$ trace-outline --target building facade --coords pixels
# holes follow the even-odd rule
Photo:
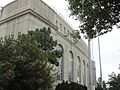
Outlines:
[[[59,65],[57,68],[58,73],[57,74],[57,80],[62,81],[62,80],[69,81],[73,81],[83,85],[88,85],[88,55],[87,46],[83,41],[81,38],[75,45],[75,43],[71,34],[74,31],[66,21],[50,7],[47,4],[40,0],[16,0],[2,8],[0,12],[0,37],[3,37],[12,34],[14,34],[15,38],[18,34],[19,33],[17,32],[26,33],[31,30],[34,30],[38,28],[49,27],[51,28],[52,35],[55,40],[57,40],[58,43],[57,48],[58,49],[63,51],[63,54],[59,61]],[[96,66],[93,63],[94,67]]]

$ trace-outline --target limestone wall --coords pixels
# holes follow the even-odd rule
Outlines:
[[[9,4],[4,7],[2,12],[0,14],[1,15],[0,22],[0,37],[2,37],[6,36],[10,34],[15,34],[13,35],[17,36],[18,32],[27,33],[27,31],[31,30],[35,30],[36,28],[51,27],[52,33],[53,38],[57,40],[59,45],[60,44],[61,44],[64,50],[64,80],[68,80],[68,61],[67,61],[69,56],[68,55],[69,51],[71,51],[73,52],[74,60],[74,81],[77,81],[77,65],[76,67],[77,60],[77,56],[81,57],[80,58],[81,68],[81,83],[83,84],[84,69],[83,68],[83,62],[85,62],[86,66],[86,85],[87,83],[87,65],[88,61],[87,54],[87,47],[85,43],[81,40],[78,40],[80,41],[76,43],[78,44],[74,44],[72,36],[70,34],[73,30],[68,23],[66,23],[64,19],[63,19],[52,9],[42,1],[40,0],[17,0]]]

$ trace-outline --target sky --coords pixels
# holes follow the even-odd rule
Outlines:
[[[119,68],[120,60],[120,39],[119,41],[120,37],[120,29],[118,29],[115,27],[114,27],[112,32],[110,32],[104,35],[99,37],[100,38],[100,42],[101,56],[102,68],[102,72],[103,80],[108,81],[108,75],[109,75],[113,72],[117,73],[120,72]],[[42,0],[45,2],[51,7],[55,9],[63,18],[64,16],[64,18],[75,30],[78,29],[80,23],[79,22],[79,21],[74,20],[74,18],[73,17],[69,17],[70,11],[68,9],[68,3],[64,0]],[[97,78],[100,77],[99,63],[99,59],[98,56],[99,58],[98,54],[99,56],[98,49],[98,39],[96,38],[92,40],[91,43],[92,61],[93,59],[96,63],[96,72]],[[2,7],[11,2],[15,0],[0,0],[0,7]],[[85,41],[87,45],[87,40],[85,40]]]

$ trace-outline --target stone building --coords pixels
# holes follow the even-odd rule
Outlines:
[[[40,0],[15,0],[2,8],[0,12],[0,37],[2,37],[6,36],[10,34],[14,34],[14,36],[17,36],[19,31],[20,32],[23,33],[27,33],[27,31],[34,30],[37,28],[50,27],[51,29],[53,38],[57,40],[58,41],[58,45],[57,48],[63,51],[63,54],[59,61],[60,64],[59,65],[57,68],[58,72],[57,78],[60,82],[62,80],[69,81],[73,81],[83,85],[86,85],[87,87],[88,81],[88,57],[87,53],[88,53],[87,49],[87,45],[84,43],[82,39],[80,39],[75,45],[75,40],[74,42],[73,38],[70,33],[71,33],[74,31],[66,21],[50,7],[47,4]]]

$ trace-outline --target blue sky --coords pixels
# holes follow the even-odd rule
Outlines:
[[[120,72],[120,70],[118,69],[120,62],[120,40],[119,42],[120,36],[120,29],[118,29],[114,27],[113,31],[109,33],[102,36],[100,36],[101,53],[102,68],[103,76],[103,78],[106,82],[108,79],[108,74],[111,74],[113,72],[117,73]],[[78,27],[80,23],[77,21],[73,20],[73,18],[71,17],[69,17],[70,12],[69,11],[67,8],[68,3],[64,1],[66,0],[42,0],[45,2],[50,6],[56,8],[57,11],[65,18],[74,29],[78,29]],[[98,53],[98,49],[97,38],[95,39],[93,39],[91,43],[92,47],[93,47],[92,50],[93,55],[92,59],[96,62],[97,78],[98,77],[100,76],[99,71],[99,64]],[[13,0],[0,0],[0,7],[5,5],[12,1],[15,1]],[[87,43],[87,40],[84,41]]]

